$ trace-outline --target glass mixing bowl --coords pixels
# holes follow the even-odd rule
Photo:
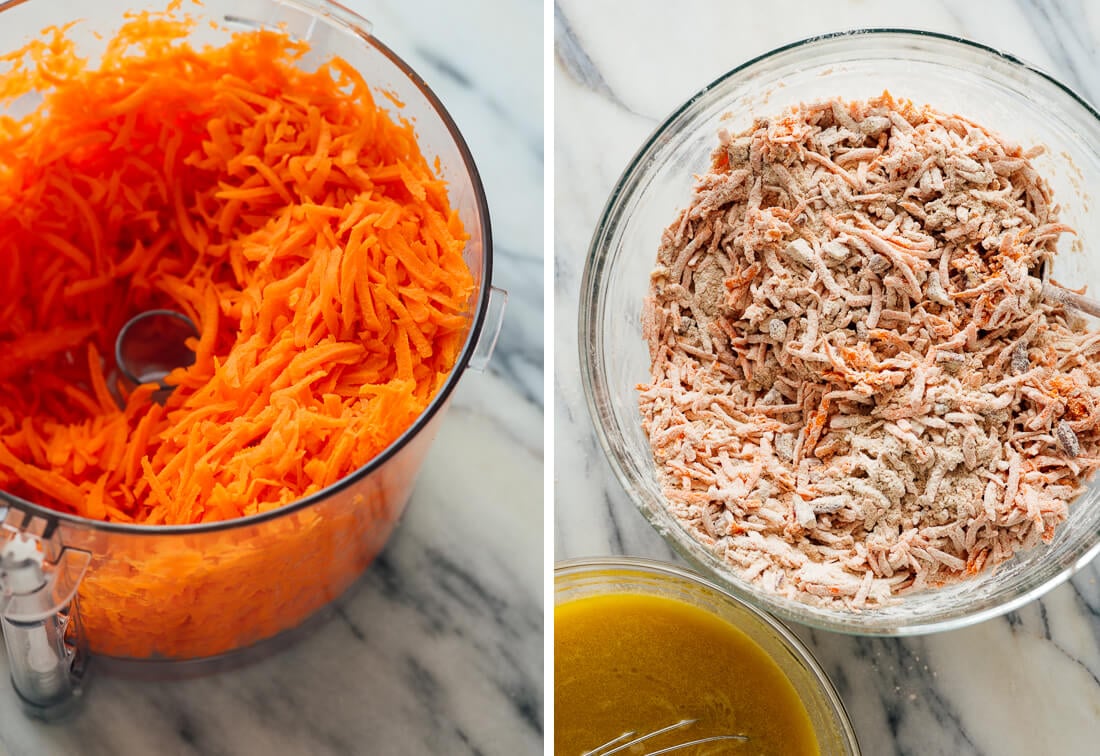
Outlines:
[[[640,594],[681,600],[734,625],[765,651],[791,683],[809,716],[821,753],[831,756],[858,756],[860,750],[855,734],[840,698],[829,680],[806,646],[780,622],[697,575],[669,564],[643,559],[617,557],[568,560],[555,565],[555,605],[592,596],[619,593]]]
[[[0,517],[6,513],[7,527],[49,536],[49,547],[85,555],[88,568],[78,586],[78,615],[84,643],[93,654],[124,660],[189,660],[217,658],[284,633],[342,594],[379,553],[400,517],[412,491],[415,476],[438,429],[454,387],[467,368],[483,369],[496,339],[505,296],[490,287],[492,265],[490,223],[482,183],[462,135],[436,96],[417,74],[372,34],[369,23],[328,0],[205,0],[201,6],[184,4],[182,12],[197,19],[189,41],[196,45],[223,42],[235,31],[281,26],[291,35],[308,41],[312,49],[300,64],[309,69],[337,54],[355,68],[374,89],[378,103],[413,123],[422,152],[447,182],[449,198],[470,237],[463,254],[478,287],[469,304],[468,333],[458,362],[430,405],[402,435],[365,466],[318,493],[277,510],[240,519],[208,524],[163,527],[105,523],[60,513],[0,492]],[[134,1],[107,0],[83,6],[75,19],[59,18],[57,4],[41,0],[15,0],[0,4],[0,51],[19,49],[47,26],[79,19],[70,36],[92,65]],[[164,7],[156,2],[147,5],[153,11]]]
[[[1100,257],[1090,251],[1100,243],[1100,215],[1093,213],[1091,191],[1100,188],[1100,115],[1080,97],[1048,75],[1011,56],[974,43],[937,34],[900,30],[862,30],[823,36],[788,45],[742,65],[691,96],[646,141],[615,186],[593,236],[581,286],[579,341],[582,380],[597,434],[616,475],[641,512],[681,555],[732,592],[784,618],[822,628],[857,634],[908,635],[963,627],[1017,608],[1071,577],[1100,551],[1100,487],[1093,486],[1075,502],[1050,543],[1018,555],[995,570],[936,590],[905,595],[892,605],[856,611],[818,607],[778,596],[747,582],[696,540],[666,511],[646,435],[641,427],[635,385],[649,379],[649,355],[641,334],[640,314],[662,231],[690,200],[695,175],[706,172],[721,127],[734,133],[749,126],[755,116],[769,115],[801,102],[838,96],[850,99],[873,97],[888,89],[893,95],[964,115],[1023,145],[1044,145],[1048,151],[1033,162],[1050,183],[1063,220],[1077,230],[1077,243],[1064,237],[1052,274],[1063,284],[1100,291]]]

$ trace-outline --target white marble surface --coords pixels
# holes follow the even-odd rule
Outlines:
[[[375,33],[417,70],[441,97],[470,144],[488,192],[495,239],[495,284],[511,292],[505,326],[488,373],[465,375],[422,473],[405,519],[389,545],[336,617],[290,648],[246,668],[193,680],[150,683],[96,676],[91,682],[81,711],[68,721],[46,726],[21,715],[7,680],[6,661],[0,661],[0,749],[19,756],[59,755],[232,754],[526,754],[541,752],[543,720],[543,465],[543,383],[542,4],[537,0],[480,0],[466,3],[341,0],[373,21]]]
[[[576,361],[576,311],[583,260],[596,220],[616,179],[645,137],[684,99],[727,70],[781,44],[830,31],[863,26],[890,26],[929,29],[964,36],[1011,52],[1052,72],[1095,103],[1100,103],[1100,4],[1046,1],[897,3],[886,0],[774,0],[770,2],[600,3],[560,0],[555,5],[555,354],[555,550],[557,558],[614,553],[674,559],[669,550],[628,501],[598,448],[584,403]],[[865,754],[880,756],[919,754],[1068,755],[1097,753],[1100,740],[1100,564],[1095,562],[1071,581],[1016,613],[964,630],[909,640],[863,639],[798,629],[832,677],[849,710]]]

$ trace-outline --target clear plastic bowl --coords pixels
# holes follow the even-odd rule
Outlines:
[[[733,70],[689,98],[646,141],[615,186],[593,236],[581,286],[579,337],[582,380],[598,437],[619,480],[645,517],[682,556],[731,591],[786,619],[826,629],[856,634],[909,635],[958,628],[1011,611],[1065,581],[1100,552],[1100,488],[1093,486],[1075,502],[1050,543],[1020,554],[995,570],[943,588],[904,595],[891,605],[861,610],[824,608],[781,597],[743,580],[726,563],[697,541],[666,511],[647,438],[642,428],[635,385],[649,379],[649,355],[641,334],[640,315],[662,230],[690,200],[695,175],[706,172],[720,127],[735,132],[749,126],[754,117],[772,114],[797,103],[831,97],[868,98],[889,90],[893,95],[964,115],[1023,145],[1045,145],[1048,151],[1033,162],[1052,187],[1064,221],[1078,231],[1079,246],[1064,237],[1052,274],[1062,283],[1100,291],[1100,227],[1091,192],[1100,190],[1100,114],[1080,97],[1048,75],[1011,56],[971,42],[937,34],[899,30],[862,30],[816,37],[780,48]]]
[[[0,491],[0,520],[6,512],[9,524],[35,521],[31,527],[55,531],[62,546],[89,553],[91,563],[79,586],[79,618],[88,648],[95,654],[119,660],[165,660],[171,665],[153,665],[167,675],[171,666],[182,660],[216,659],[286,633],[345,592],[382,549],[403,512],[423,459],[438,429],[454,387],[466,368],[485,365],[499,325],[501,298],[491,295],[491,237],[488,210],[482,184],[467,145],[438,98],[409,66],[371,34],[369,23],[328,0],[205,0],[201,6],[184,4],[181,11],[198,19],[189,41],[197,45],[228,40],[228,34],[261,26],[283,26],[288,33],[311,43],[311,51],[301,64],[308,69],[337,54],[359,71],[377,94],[390,93],[404,105],[399,109],[388,97],[376,96],[377,103],[413,122],[421,151],[430,163],[438,156],[440,172],[448,184],[449,199],[470,237],[463,254],[478,287],[470,303],[468,336],[454,369],[428,408],[401,436],[365,466],[318,493],[272,512],[224,522],[182,526],[141,526],[100,522],[56,512]],[[80,19],[70,34],[91,66],[126,14],[137,5],[159,10],[168,3],[107,0],[83,6],[74,18],[59,18],[57,4],[41,0],[0,3],[0,51],[18,50],[47,26]]]
[[[555,565],[555,605],[591,596],[618,593],[642,594],[682,600],[737,627],[768,654],[791,683],[807,711],[821,753],[830,756],[858,756],[860,750],[855,734],[841,700],[825,673],[804,644],[778,621],[699,576],[675,566],[654,561],[622,557],[567,560]]]

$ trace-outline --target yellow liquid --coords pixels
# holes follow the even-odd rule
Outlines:
[[[632,756],[717,734],[745,734],[749,741],[721,741],[673,753],[697,756],[704,754],[818,756],[819,750],[810,719],[791,683],[763,649],[733,625],[683,601],[641,594],[615,594],[572,600],[555,607],[555,755],[578,756],[633,730],[639,736],[691,718],[699,721],[615,755]]]

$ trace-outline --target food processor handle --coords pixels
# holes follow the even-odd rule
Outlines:
[[[483,324],[478,340],[471,353],[468,365],[469,369],[482,373],[487,367],[495,349],[502,326],[508,297],[507,291],[495,287],[491,287],[488,294]]]
[[[12,683],[27,713],[37,718],[55,719],[67,714],[80,694],[86,656],[77,608],[77,588],[90,562],[90,553],[57,545],[55,533],[51,538],[12,526],[12,510],[9,509],[0,538],[0,621],[7,653]],[[51,545],[58,555],[54,562],[46,559]],[[24,528],[38,518],[22,517]]]

